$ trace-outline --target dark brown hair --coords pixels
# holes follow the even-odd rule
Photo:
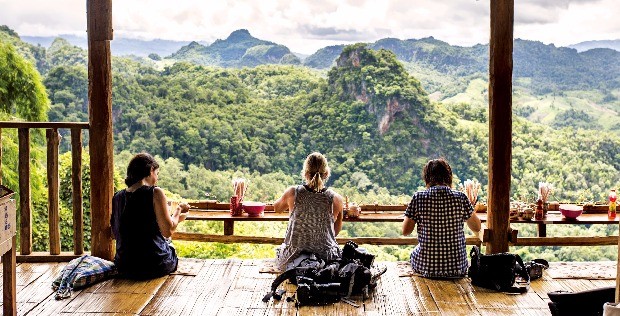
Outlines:
[[[422,176],[425,182],[427,187],[439,185],[445,185],[452,188],[452,177],[453,177],[451,168],[447,161],[443,157],[442,158],[429,160],[425,166],[424,165]]]
[[[125,184],[129,187],[149,176],[151,172],[151,170],[155,170],[159,169],[159,166],[155,159],[150,154],[146,153],[139,153],[132,158],[127,168],[127,176],[125,179]]]

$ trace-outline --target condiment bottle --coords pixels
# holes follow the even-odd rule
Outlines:
[[[616,194],[615,189],[611,189],[609,196],[609,202],[608,219],[615,219],[616,217],[616,202],[617,198]]]
[[[343,211],[343,216],[344,218],[348,218],[349,204],[348,200],[348,196],[345,196],[345,203]]]
[[[542,199],[539,198],[536,203],[535,218],[537,220],[542,220],[544,216],[543,206],[543,202]]]

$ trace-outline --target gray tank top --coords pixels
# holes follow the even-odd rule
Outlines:
[[[341,257],[341,252],[335,239],[333,209],[333,204],[334,192],[328,189],[322,192],[314,192],[307,189],[302,185],[298,185],[295,190],[295,202],[293,210],[290,215],[289,221],[284,241],[277,251],[277,260],[279,265],[283,267],[289,262],[293,260],[303,251],[316,253],[321,258],[325,260],[335,260]]]

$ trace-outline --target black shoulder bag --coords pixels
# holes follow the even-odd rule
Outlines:
[[[473,285],[482,287],[498,291],[512,293],[526,293],[529,286],[530,277],[522,260],[519,255],[508,253],[502,253],[487,255],[482,255],[478,247],[474,245],[470,252],[471,260],[471,264],[468,270],[468,275],[471,279]],[[521,286],[514,286],[518,275],[523,281],[516,282]]]

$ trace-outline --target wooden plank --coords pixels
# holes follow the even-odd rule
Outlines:
[[[61,250],[60,241],[60,227],[59,204],[59,144],[60,138],[57,129],[46,129],[47,147],[47,171],[48,193],[48,202],[49,236],[50,254],[55,255],[59,254]]]
[[[14,235],[11,240],[12,245],[11,249],[2,255],[2,261],[3,271],[2,275],[3,285],[3,315],[8,316],[13,316],[17,315],[17,290],[16,285],[17,281],[16,272],[16,238]]]
[[[28,255],[17,255],[16,262],[25,263],[35,263],[58,262],[67,262],[73,259],[80,257],[82,255],[76,255],[72,252],[62,252],[57,255],[51,255],[45,252],[33,252]]]
[[[18,128],[19,150],[19,158],[18,162],[20,205],[20,254],[25,255],[32,253],[32,225],[31,202],[30,177],[30,138],[29,129],[25,128]]]
[[[281,237],[242,236],[236,235],[219,235],[179,232],[175,232],[173,236],[173,240],[176,240],[210,242],[231,243],[273,244],[278,245],[282,243],[285,238]],[[417,245],[417,238],[405,237],[398,237],[394,238],[388,237],[337,237],[336,240],[339,244],[345,244],[347,241],[352,240],[358,244],[383,245]],[[466,237],[466,243],[469,245],[478,245],[479,241],[477,237]]]
[[[511,246],[588,246],[611,245],[618,245],[618,236],[580,236],[578,237],[519,237],[517,243],[511,243]]]
[[[42,129],[47,129],[51,128],[53,129],[66,128],[70,128],[89,129],[89,122],[28,122],[6,121],[0,121],[0,129],[4,128],[31,129],[35,128]]]
[[[72,165],[72,198],[73,220],[73,234],[74,254],[79,255],[84,254],[83,236],[84,232],[83,223],[83,202],[82,179],[82,130],[74,127],[71,131]]]
[[[89,116],[90,128],[89,139],[91,178],[91,249],[93,255],[104,259],[111,260],[114,252],[110,228],[111,202],[113,195],[113,148],[112,121],[111,54],[109,41],[97,41],[96,38],[106,38],[106,35],[96,34],[92,29],[88,32],[89,38],[88,60],[89,76],[89,103],[90,107]],[[87,19],[89,26],[95,27],[103,14],[112,14],[107,6],[102,7],[98,6],[104,2],[111,4],[111,0],[89,1]]]
[[[489,180],[488,203],[488,211],[489,215],[488,226],[492,233],[492,239],[486,248],[486,253],[498,253],[508,251],[508,239],[505,232],[509,230],[509,207],[511,172],[512,135],[512,78],[513,62],[512,58],[513,42],[514,0],[498,0],[490,2],[490,17],[489,72],[489,159],[488,176]]]

